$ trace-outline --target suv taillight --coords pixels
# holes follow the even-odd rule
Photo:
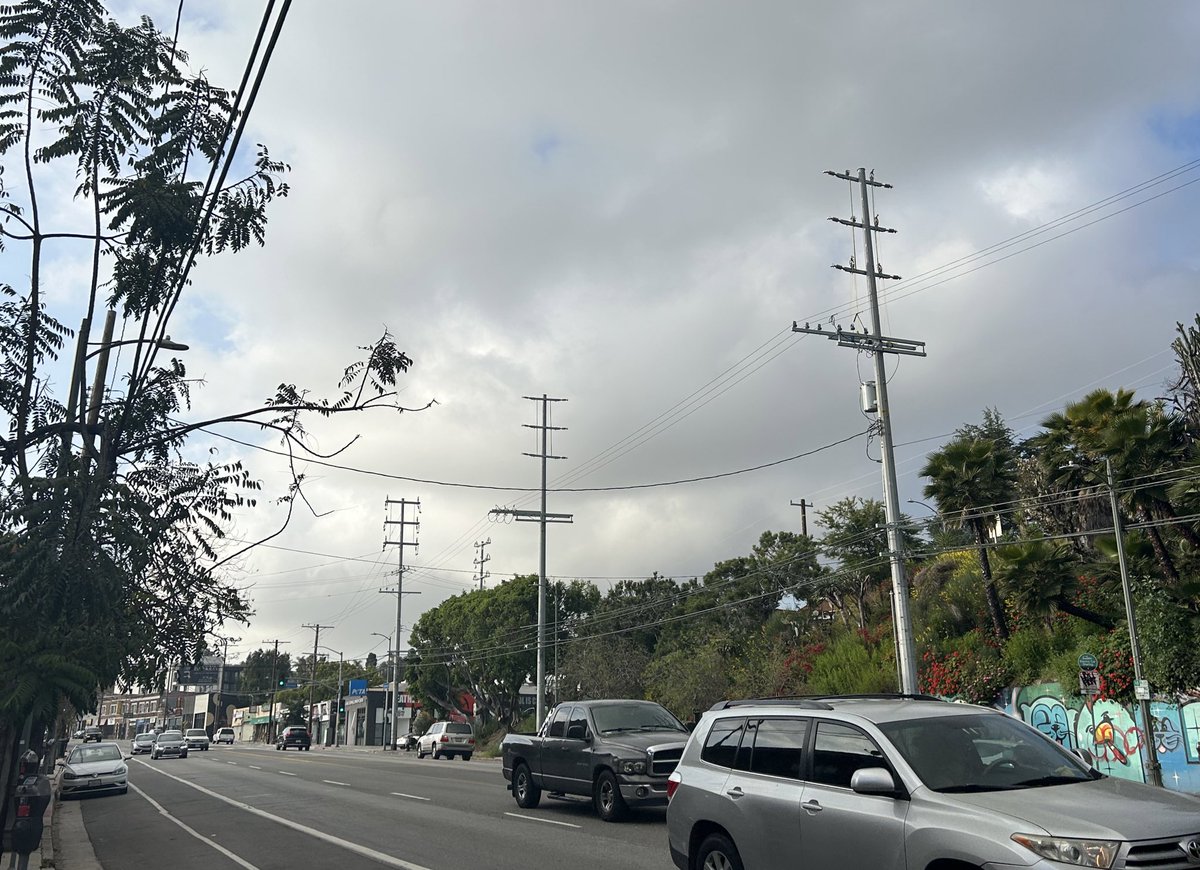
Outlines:
[[[447,734],[443,734],[440,738],[440,742],[449,742],[449,738]]]
[[[668,800],[672,798],[678,787],[681,781],[681,775],[677,769],[676,771],[672,772],[668,778],[666,787]]]

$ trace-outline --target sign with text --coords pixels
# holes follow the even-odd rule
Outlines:
[[[364,696],[367,694],[368,682],[364,679],[350,679],[348,694],[351,696]]]

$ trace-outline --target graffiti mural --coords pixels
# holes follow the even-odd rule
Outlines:
[[[1065,694],[1057,682],[1014,688],[1008,697],[1012,702],[996,704],[1010,714],[1019,717],[1065,748],[1083,750],[1091,755],[1094,766],[1106,775],[1146,782],[1145,728],[1137,705],[1126,706],[1108,699],[1085,699],[1073,693]],[[1200,794],[1200,700],[1178,704],[1167,701],[1152,701],[1150,705],[1151,727],[1165,788]]]

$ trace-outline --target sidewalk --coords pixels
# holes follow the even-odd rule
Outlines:
[[[95,855],[91,842],[84,825],[79,801],[56,802],[52,805],[53,821],[50,836],[43,836],[43,867],[51,867],[55,870],[103,870]],[[35,868],[39,866],[31,860],[30,867]]]

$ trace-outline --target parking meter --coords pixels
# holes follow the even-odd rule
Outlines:
[[[43,817],[51,798],[51,786],[49,778],[38,773],[40,758],[30,749],[18,761],[18,782],[14,795],[14,823],[11,834],[13,851],[20,855],[28,855],[39,847],[43,833]]]

